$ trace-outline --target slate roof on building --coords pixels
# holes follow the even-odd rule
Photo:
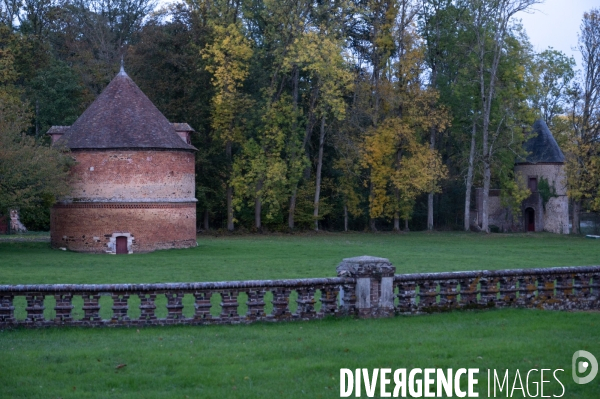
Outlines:
[[[521,159],[517,159],[517,163],[564,163],[565,158],[557,143],[545,122],[541,118],[534,123],[532,131],[528,136],[529,137],[523,146],[524,150],[528,153],[525,160]]]
[[[172,124],[176,131],[189,132],[195,132],[194,130],[189,124],[185,123],[172,123]]]
[[[103,91],[56,143],[58,145],[62,144],[72,149],[105,149],[128,148],[148,148],[182,150],[196,150],[196,148],[184,142],[177,133],[175,128],[139,88],[122,68],[121,70]]]
[[[48,130],[47,134],[63,134],[71,127],[69,126],[53,126]]]

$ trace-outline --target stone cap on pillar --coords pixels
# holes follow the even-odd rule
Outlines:
[[[396,269],[390,262],[389,259],[370,256],[362,256],[351,258],[345,258],[336,268],[338,277],[393,277],[395,273]]]

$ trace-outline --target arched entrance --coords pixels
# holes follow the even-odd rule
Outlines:
[[[535,212],[533,208],[526,208],[525,211],[525,217],[526,231],[529,232],[535,232]]]
[[[125,236],[117,236],[116,239],[116,254],[128,254],[127,243],[127,237]]]

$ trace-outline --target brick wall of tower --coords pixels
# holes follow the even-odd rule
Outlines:
[[[76,203],[74,204],[57,204],[52,208],[51,217],[51,243],[54,248],[64,247],[72,251],[99,253],[114,252],[114,248],[110,248],[110,239],[117,233],[127,233],[133,237],[132,248],[132,253],[148,252],[159,249],[196,247],[196,207],[194,203]]]
[[[186,151],[108,150],[110,151],[92,150],[94,151],[73,151],[72,154],[77,162],[71,170],[73,178],[73,189],[72,196],[76,201],[93,202],[117,201],[122,202],[189,201],[195,197],[195,180],[194,153]]]
[[[71,199],[55,205],[51,213],[51,245],[56,248],[64,247],[73,251],[99,253],[115,253],[115,238],[121,234],[128,237],[128,249],[130,253],[148,252],[160,249],[196,247],[196,219],[194,154],[189,151],[131,150],[73,150],[72,155],[76,161],[71,170],[73,189]]]

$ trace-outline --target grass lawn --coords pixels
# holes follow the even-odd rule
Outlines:
[[[557,374],[566,391],[565,398],[591,399],[600,397],[600,377],[586,385],[576,385],[571,378],[571,357],[576,350],[583,349],[600,356],[600,313],[576,313],[523,310],[505,310],[482,312],[458,312],[428,316],[370,320],[349,319],[236,326],[178,327],[134,329],[61,329],[4,331],[0,333],[0,385],[2,398],[273,398],[338,398],[340,368],[466,368],[480,368],[478,390],[482,398],[487,397],[487,369],[509,370],[512,382],[517,368],[524,377],[530,369],[565,369]],[[553,383],[546,385],[545,395],[561,395],[561,387],[546,373]],[[514,397],[524,397],[516,390]]]
[[[600,240],[549,234],[498,234],[484,235],[469,233],[419,233],[405,234],[364,234],[358,233],[340,234],[262,236],[239,236],[223,237],[199,236],[197,249],[158,251],[153,253],[118,256],[83,254],[50,249],[49,243],[25,242],[0,242],[0,284],[81,283],[132,283],[177,282],[326,277],[335,276],[335,267],[343,258],[364,255],[369,255],[389,258],[399,273],[450,271],[591,265],[600,264]]]
[[[487,369],[510,370],[511,385],[517,368],[524,377],[530,369],[565,369],[557,374],[566,389],[565,398],[600,398],[600,376],[587,385],[576,385],[571,377],[571,357],[576,350],[587,350],[600,359],[600,312],[571,313],[512,309],[487,311],[466,311],[426,316],[371,320],[347,319],[230,326],[174,327],[136,329],[78,329],[12,330],[0,332],[0,398],[256,398],[339,397],[339,368],[479,368],[479,397],[487,397]],[[342,258],[366,254],[390,258],[399,273],[464,270],[589,265],[600,264],[600,242],[576,237],[545,235],[484,235],[457,233],[365,234],[354,233],[286,236],[199,237],[197,248],[124,256],[90,255],[51,250],[47,243],[29,242],[0,243],[0,284],[69,283],[105,283],[240,280],[335,276],[335,266]],[[560,395],[562,390],[549,373],[544,377],[555,382],[546,385],[545,395]],[[523,397],[520,390],[512,397]]]

